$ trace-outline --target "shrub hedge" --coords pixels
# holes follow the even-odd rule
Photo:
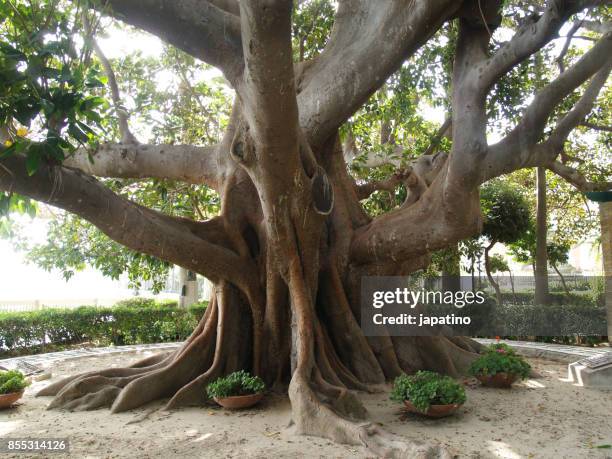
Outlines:
[[[550,303],[553,305],[591,306],[604,306],[604,297],[603,293],[597,292],[592,292],[581,294],[572,293],[568,295],[565,293],[549,292]],[[534,305],[534,292],[518,292],[514,294],[509,292],[504,292],[502,295],[502,301],[507,304],[520,305]]]
[[[84,306],[73,309],[45,309],[36,311],[0,313],[0,354],[29,353],[44,352],[47,345],[69,345],[90,342],[96,345],[122,345],[177,341],[186,339],[193,330],[206,309],[207,303],[199,303],[185,309],[177,307],[176,302],[156,302],[149,298],[123,301],[112,307],[100,307]]]

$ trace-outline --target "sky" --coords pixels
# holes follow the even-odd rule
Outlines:
[[[48,272],[26,261],[23,253],[16,250],[11,241],[0,239],[0,310],[9,305],[15,307],[22,304],[31,305],[38,300],[41,304],[74,306],[90,304],[110,305],[120,300],[134,296],[135,292],[127,287],[127,280],[114,281],[91,268],[76,273],[69,281],[65,281],[59,270]],[[23,216],[15,216],[22,228],[25,236],[31,241],[40,243],[45,241],[47,220],[40,218],[33,219]],[[160,295],[164,298],[172,298],[176,299],[177,295]],[[140,292],[145,295],[149,296],[148,292]]]

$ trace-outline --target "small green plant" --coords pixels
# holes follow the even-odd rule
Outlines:
[[[432,405],[463,404],[466,399],[465,390],[462,385],[450,377],[441,375],[435,372],[427,371],[419,371],[414,375],[401,375],[395,379],[393,389],[391,393],[391,400],[401,402],[408,400],[420,411],[425,412]]]
[[[0,371],[0,395],[3,395],[22,391],[24,389],[29,385],[25,377],[20,371],[14,370],[9,371]]]
[[[241,370],[219,378],[207,385],[207,393],[209,397],[219,399],[223,398],[261,393],[265,390],[265,384],[261,378],[257,376],[252,376],[244,370]]]
[[[504,373],[517,375],[522,379],[526,378],[529,374],[531,367],[521,356],[517,355],[513,349],[505,344],[501,343],[497,343],[486,348],[485,352],[473,362],[470,368],[470,373],[474,376],[492,376],[499,373]]]

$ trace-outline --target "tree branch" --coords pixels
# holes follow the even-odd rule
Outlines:
[[[586,29],[590,31],[603,34],[606,33],[612,29],[612,22],[602,22],[586,20],[581,20],[581,26]]]
[[[502,76],[519,63],[540,49],[547,43],[557,36],[559,30],[571,15],[587,7],[596,5],[601,2],[597,0],[550,0],[546,6],[542,15],[538,17],[530,17],[519,28],[511,40],[506,43],[492,56],[481,65],[471,70],[472,76],[478,80],[481,88],[486,91]]]
[[[248,291],[257,282],[257,273],[250,261],[243,259],[230,249],[219,244],[226,238],[216,222],[199,224],[190,220],[168,216],[156,211],[143,207],[117,195],[96,180],[79,172],[59,166],[42,165],[33,176],[27,176],[24,156],[16,155],[2,160],[0,164],[0,190],[15,192],[66,210],[88,220],[113,240],[133,250],[151,255],[199,273],[216,282],[225,279]],[[206,235],[214,237],[214,242],[204,239]],[[237,265],[245,269],[236,270]]]
[[[438,130],[431,139],[428,147],[422,155],[429,155],[434,154],[440,143],[444,137],[451,135],[452,129],[452,116],[448,116]]]
[[[120,20],[149,32],[193,56],[222,70],[228,80],[234,84],[241,75],[243,70],[242,48],[240,30],[240,18],[233,13],[235,6],[231,6],[233,2],[210,2],[199,0],[108,0],[99,2],[95,5],[102,13],[107,13]],[[232,12],[222,9],[221,3]]]
[[[452,16],[460,6],[461,2],[445,0],[378,1],[364,0],[340,2],[330,39],[323,52],[313,61],[309,62],[302,79],[298,96],[300,111],[300,124],[305,131],[310,144],[316,147],[326,140],[368,99],[401,64],[435,33],[444,22]]]
[[[245,41],[243,52],[245,57],[245,73],[243,81],[237,89],[243,100],[243,107],[249,118],[249,125],[255,129],[270,129],[275,131],[283,129],[297,119],[297,105],[295,95],[295,79],[291,48],[291,2],[275,0],[269,1],[254,0],[241,2],[241,23]]]
[[[102,65],[107,76],[113,103],[118,120],[118,125],[122,143],[139,143],[130,130],[128,122],[129,116],[128,112],[122,104],[120,93],[115,74],[109,61],[95,38],[95,35],[86,12],[83,12],[82,17],[83,26],[86,37],[88,37],[96,54]]]
[[[581,192],[596,191],[605,191],[612,190],[612,182],[589,182],[580,172],[573,168],[556,161],[555,161],[546,166],[548,169],[561,177],[571,184]]]
[[[194,184],[205,184],[216,190],[220,185],[219,181],[222,168],[218,161],[217,146],[200,147],[189,145],[152,145],[130,144],[104,144],[92,151],[82,149],[78,150],[75,155],[66,159],[63,164],[68,167],[81,170],[86,173],[100,177],[133,178],[156,178],[178,180]],[[89,159],[91,153],[93,164]]]
[[[600,125],[595,123],[587,122],[581,122],[580,125],[588,128],[591,129],[599,131],[612,132],[612,126]]]
[[[480,85],[479,80],[472,75],[473,69],[479,67],[487,57],[487,49],[491,37],[489,28],[484,26],[483,21],[475,22],[473,18],[461,18],[453,66],[452,83],[452,152],[449,163],[449,168],[446,186],[450,194],[460,193],[467,187],[476,187],[480,172],[477,166],[481,163],[487,152],[488,145],[486,135],[487,118],[486,109],[486,93]]]
[[[359,200],[366,199],[373,193],[376,191],[386,191],[393,193],[396,187],[406,180],[412,172],[410,168],[399,170],[389,177],[381,180],[376,180],[355,185],[356,194]]]
[[[565,72],[565,64],[564,60],[567,53],[571,44],[571,42],[575,34],[580,28],[582,24],[582,21],[577,21],[579,22],[574,23],[566,35],[566,39],[563,47],[561,51],[556,59],[559,69],[560,73]]]
[[[578,125],[591,109],[594,101],[610,71],[612,63],[612,33],[610,32],[605,35],[571,67],[537,93],[532,102],[526,109],[522,119],[506,137],[496,144],[490,146],[483,166],[481,182],[500,175],[525,167],[544,166],[552,160],[562,151],[563,143],[573,128]],[[584,95],[576,105],[559,123],[547,141],[540,144],[537,143],[541,138],[550,114],[563,99],[596,73],[597,74],[592,80]]]
[[[358,264],[367,264],[376,261],[392,260],[396,262],[420,257],[478,233],[481,227],[478,193],[478,189],[466,190],[461,194],[457,193],[450,195],[446,192],[444,184],[447,179],[447,171],[442,170],[432,185],[421,195],[417,201],[379,216],[368,224],[356,230],[351,243],[350,256],[352,262]]]
[[[593,107],[598,95],[605,84],[612,69],[612,58],[608,57],[608,61],[592,78],[583,95],[569,112],[559,120],[555,128],[545,143],[550,143],[562,147],[563,142],[565,141],[573,129],[579,125],[591,111]],[[612,50],[612,45],[609,49]]]

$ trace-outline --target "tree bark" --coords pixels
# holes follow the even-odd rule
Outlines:
[[[545,305],[549,303],[548,266],[547,243],[547,216],[546,193],[546,173],[544,167],[538,167],[536,184],[537,188],[536,228],[536,245],[535,268],[535,296],[534,300],[536,305]]]
[[[612,344],[612,202],[601,202],[599,205],[600,214],[601,236],[601,240],[603,260],[603,268],[605,287],[604,299],[607,313],[608,335],[608,341]]]

